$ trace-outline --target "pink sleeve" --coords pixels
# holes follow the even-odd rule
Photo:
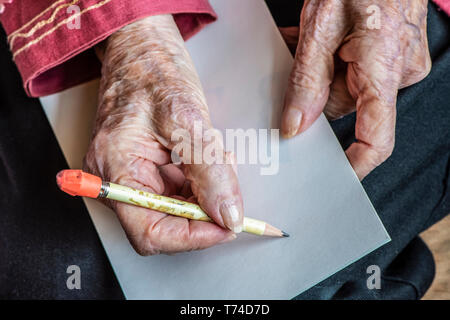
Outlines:
[[[450,16],[450,0],[433,0],[438,6]]]
[[[173,14],[176,22],[184,39],[189,38],[207,24],[215,21],[216,16],[208,0],[20,0],[16,0],[12,4],[8,4],[4,13],[0,16],[0,20],[8,36],[8,40],[14,60],[21,74],[25,90],[29,96],[36,97],[52,94],[100,76],[100,64],[93,51],[92,47],[97,43],[103,40],[115,31],[132,22],[147,16],[162,14]]]

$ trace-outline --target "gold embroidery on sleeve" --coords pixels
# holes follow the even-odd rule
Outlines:
[[[43,27],[54,21],[57,14],[61,9],[69,7],[72,5],[76,4],[76,3],[81,0],[73,0],[73,1],[69,3],[63,4],[57,7],[56,8],[49,19],[40,21],[39,22],[35,24],[33,28],[27,32],[22,33],[18,33],[12,34],[8,37],[8,39],[10,43],[10,47],[12,50],[14,42],[18,38],[26,38],[31,36],[37,31]]]
[[[36,20],[46,13],[54,7],[58,5],[60,3],[65,1],[67,0],[59,0],[53,3],[53,4],[43,11],[41,12],[28,22],[24,25],[20,27],[20,28],[16,30],[8,36],[8,42],[9,40],[9,39],[22,30],[26,28],[30,25]]]
[[[54,27],[35,39],[29,42],[14,52],[13,53],[13,60],[19,54],[33,45],[39,42],[44,38],[51,34],[63,25],[67,24],[70,21],[78,17],[91,10],[99,8],[113,0],[104,0],[81,11],[67,18],[60,22],[55,26]]]

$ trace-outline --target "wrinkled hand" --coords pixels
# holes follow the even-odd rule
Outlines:
[[[403,0],[397,1],[375,0],[306,0],[301,15],[300,29],[296,27],[280,29],[290,47],[296,46],[295,64],[292,71],[286,96],[282,120],[282,133],[286,138],[290,138],[308,129],[324,110],[329,119],[336,119],[356,110],[357,116],[355,131],[356,141],[346,151],[347,156],[359,178],[362,179],[390,156],[394,147],[395,136],[396,102],[398,90],[421,81],[430,71],[431,65],[426,32],[427,0]],[[379,7],[379,30],[376,25],[376,12],[369,9]]]
[[[232,231],[241,232],[243,218],[243,205],[237,178],[231,164],[185,164],[180,167],[172,164],[170,151],[174,146],[170,136],[175,129],[185,129],[193,136],[193,121],[200,121],[205,129],[212,128],[200,82],[171,15],[149,17],[128,25],[110,36],[98,54],[103,63],[98,108],[94,132],[90,147],[85,159],[85,170],[101,176],[105,180],[159,194],[192,200],[192,192],[200,205],[217,224],[190,220],[118,202],[108,202],[115,211],[132,245],[139,254],[146,255],[201,249],[236,238]]]

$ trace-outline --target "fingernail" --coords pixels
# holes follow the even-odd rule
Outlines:
[[[228,228],[232,231],[236,233],[238,233],[242,232],[242,224],[240,221],[240,217],[238,207],[235,205],[229,205],[225,203],[223,203],[220,208],[220,212],[225,225]]]
[[[242,226],[240,223],[238,226],[234,227],[233,232],[236,233],[241,233],[243,229],[242,230]]]
[[[290,107],[285,113],[283,119],[283,124],[282,126],[283,130],[283,134],[285,138],[290,138],[294,137],[297,133],[300,127],[302,119],[302,113],[300,110]]]
[[[0,4],[0,14],[2,14],[4,12],[5,8],[3,4]]]
[[[237,238],[237,235],[233,233],[233,234],[228,235],[228,236],[219,242],[219,244],[221,244],[233,241],[234,240]]]

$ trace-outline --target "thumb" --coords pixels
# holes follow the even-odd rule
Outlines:
[[[197,198],[199,204],[215,222],[221,226],[229,229],[236,233],[241,232],[243,223],[243,203],[237,176],[231,164],[214,164],[193,164],[185,166],[185,177],[191,181],[191,187],[194,194]]]
[[[339,2],[330,2],[312,1],[306,3],[302,11],[298,46],[296,51],[295,62],[290,76],[286,94],[281,126],[282,135],[286,138],[290,138],[306,130],[319,116],[327,102],[334,73],[334,55],[345,35],[347,27],[342,17],[343,8],[339,8]]]
[[[189,182],[193,193],[202,208],[218,225],[238,233],[242,231],[243,219],[243,202],[236,172],[233,166],[234,161],[234,157],[224,152],[223,138],[219,131],[212,128],[208,118],[202,122],[198,121],[184,125],[185,128],[191,126],[187,131],[184,130],[178,134],[173,135],[179,130],[173,131],[171,141],[172,157],[177,154],[183,163],[184,175]]]

